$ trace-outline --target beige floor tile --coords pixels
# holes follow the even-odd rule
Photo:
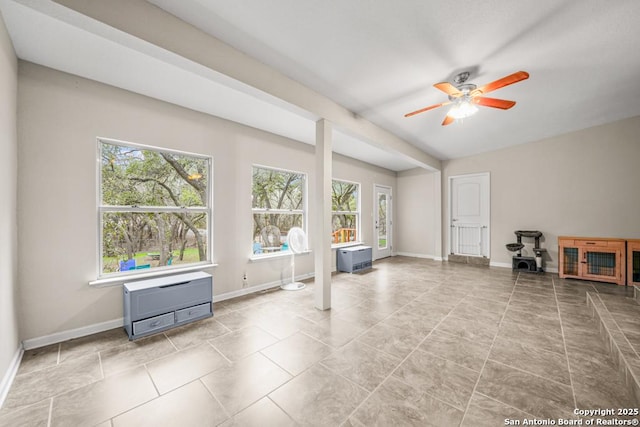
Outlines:
[[[217,370],[201,379],[204,384],[225,408],[229,414],[234,414],[250,405],[263,397],[292,378],[288,373],[260,353],[256,353],[226,367]]]
[[[452,316],[447,316],[436,328],[436,330],[448,333],[458,337],[485,344],[491,344],[498,330],[498,324],[492,324],[489,325],[479,320],[468,319],[464,319]]]
[[[44,368],[53,366],[58,363],[59,350],[60,344],[54,344],[34,349],[26,350],[23,355],[18,372],[18,374],[24,374]]]
[[[492,361],[488,361],[476,388],[477,392],[504,403],[537,417],[546,418],[546,417],[555,418],[565,417],[571,414],[574,408],[574,401],[572,392],[570,387],[559,383],[547,380],[542,378]]]
[[[428,427],[455,426],[459,424],[462,418],[463,412],[392,377],[390,378],[360,406],[352,417],[361,425],[368,426],[405,426]]]
[[[511,321],[503,321],[498,332],[498,337],[509,339],[529,346],[555,352],[561,354],[565,354],[565,348],[562,333],[556,330],[548,330],[542,329],[528,325]]]
[[[368,328],[376,324],[387,317],[387,314],[382,314],[378,312],[369,310],[371,309],[364,305],[360,305],[346,309],[340,312],[334,316],[335,319],[342,320],[355,324],[363,328]]]
[[[159,426],[166,427],[201,426],[216,426],[227,419],[224,410],[203,385],[200,381],[194,381],[173,391],[148,402],[114,418],[113,427],[155,427]]]
[[[473,370],[480,372],[489,352],[490,345],[464,339],[457,336],[435,330],[429,335],[419,347],[422,350],[440,357],[446,359]]]
[[[147,368],[158,391],[162,394],[188,383],[220,368],[229,366],[230,364],[223,356],[208,343],[205,343],[200,345],[176,352],[147,364]]]
[[[626,385],[618,370],[614,367],[610,354],[604,354],[592,353],[585,351],[570,352],[568,357],[572,372],[572,378],[578,407],[591,407],[588,405],[602,405],[600,407],[609,407],[613,404],[622,404],[626,407],[635,405],[632,400],[630,390]]]
[[[78,338],[60,343],[60,362],[73,359],[128,343],[128,338],[127,334],[123,328],[117,328],[84,337]]]
[[[365,427],[380,425],[458,425],[465,407],[463,426],[503,425],[505,420],[550,416],[571,417],[574,407],[626,407],[633,404],[632,397],[592,318],[594,309],[586,305],[587,291],[598,297],[600,310],[608,304],[616,314],[608,317],[609,327],[621,328],[640,349],[640,323],[629,292],[618,286],[559,279],[554,275],[530,275],[505,269],[480,267],[398,256],[376,261],[373,269],[361,274],[338,273],[332,276],[333,310],[320,311],[314,308],[314,282],[299,292],[268,291],[214,304],[215,317],[130,343],[120,328],[26,352],[18,376],[0,413],[0,425],[47,425],[51,406],[53,426],[82,425],[113,427],[112,423],[171,425],[176,416],[182,425],[273,425],[317,425]],[[568,357],[575,400],[568,384],[565,366]],[[627,346],[620,351],[636,356],[620,331],[616,332]],[[267,354],[297,376],[293,375],[261,353]],[[78,361],[96,359],[84,368]],[[486,354],[495,337],[492,354]]]
[[[231,419],[220,426],[223,427],[263,427],[267,426],[288,427],[293,427],[297,425],[292,419],[268,398],[265,397],[239,413]]]
[[[549,286],[547,287],[538,287],[530,286],[516,285],[511,296],[511,300],[517,299],[536,302],[542,305],[543,304],[552,305],[556,304],[555,294],[553,288]]]
[[[357,341],[365,344],[394,356],[401,358],[405,357],[419,345],[426,335],[416,333],[409,329],[402,329],[384,324],[378,324],[370,329],[357,339]]]
[[[302,333],[297,333],[260,351],[264,355],[284,369],[293,375],[297,375],[320,360],[331,354],[332,348]]]
[[[24,374],[17,375],[3,405],[1,415],[68,391],[74,390],[100,380],[102,376],[98,354],[96,353],[75,360]]]
[[[558,309],[556,304],[540,304],[536,302],[528,301],[524,300],[512,299],[509,304],[509,310],[514,310],[525,313],[529,314],[540,315],[553,318],[558,319],[559,315]]]
[[[561,327],[560,322],[560,318],[558,315],[552,316],[546,316],[523,311],[509,307],[506,312],[503,321],[514,322],[530,326],[532,326],[549,331],[560,332]]]
[[[254,321],[248,312],[240,311],[233,311],[225,314],[213,317],[215,320],[230,330],[234,331],[254,325]]]
[[[364,326],[337,318],[331,317],[331,318],[323,320],[311,325],[303,327],[302,331],[314,338],[326,344],[336,347],[340,347],[346,344],[355,338],[366,329]]]
[[[271,399],[297,422],[306,426],[317,426],[338,425],[347,419],[349,415],[366,397],[368,393],[357,385],[333,373],[326,368],[316,365],[290,381],[269,395]]]
[[[517,421],[521,423],[525,419],[533,419],[534,417],[519,410],[478,393],[474,393],[467,411],[461,426],[468,427],[492,427],[505,425],[507,419]]]
[[[217,349],[227,358],[232,361],[237,361],[266,347],[273,344],[278,341],[276,338],[259,328],[254,326],[250,326],[219,337],[209,341]]]
[[[137,340],[128,342],[125,344],[102,351],[100,353],[103,371],[105,376],[109,376],[158,359],[172,353],[176,352],[175,348],[164,334],[159,334]]]
[[[139,367],[112,376],[76,390],[61,395],[54,398],[53,402],[51,423],[52,427],[59,427],[94,425],[103,422],[155,398],[158,394],[145,368]]]
[[[400,364],[401,359],[378,351],[369,346],[355,341],[341,348],[321,362],[322,365],[350,380],[368,390],[372,391]]]
[[[433,318],[420,316],[409,311],[402,309],[381,321],[381,324],[398,328],[410,330],[418,335],[426,336],[440,321]]]
[[[494,343],[489,355],[489,359],[544,377],[570,386],[571,384],[568,362],[565,355],[560,354],[533,347],[514,341],[508,340],[498,337]]]
[[[504,312],[498,312],[483,310],[476,306],[469,304],[463,300],[462,302],[452,309],[450,313],[452,316],[464,319],[476,320],[490,325],[492,324],[497,326],[502,318]]]
[[[317,309],[314,305],[313,298],[309,296],[308,301],[302,301],[294,307],[291,307],[291,312],[296,315],[305,319],[312,322],[320,322],[329,318],[338,313],[331,310],[321,310]]]
[[[313,322],[293,314],[278,313],[274,314],[262,315],[259,320],[255,322],[257,326],[275,337],[279,339],[283,339],[292,335],[301,330],[304,326],[313,324]]]
[[[394,371],[393,376],[416,389],[425,392],[438,399],[461,410],[465,409],[470,398],[474,387],[479,376],[479,372],[464,367],[455,363],[419,350],[413,353]]]
[[[24,408],[10,412],[6,415],[0,416],[0,426],[15,427],[48,427],[49,413],[50,411],[51,399],[45,399],[45,400]]]
[[[499,300],[491,299],[489,295],[488,298],[481,296],[472,295],[468,295],[461,301],[461,305],[472,306],[484,311],[488,311],[502,315],[506,309],[508,303]]]
[[[192,346],[201,344],[207,341],[230,332],[230,330],[213,318],[207,318],[199,321],[166,331],[165,334],[178,349],[184,349]]]
[[[359,306],[371,312],[377,313],[381,315],[387,316],[391,314],[399,309],[403,306],[409,302],[407,301],[395,301],[391,298],[382,295],[377,297],[373,297],[369,299],[364,300]]]

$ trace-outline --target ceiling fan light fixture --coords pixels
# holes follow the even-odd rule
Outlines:
[[[475,114],[478,110],[476,106],[468,100],[463,100],[456,103],[452,106],[447,115],[457,120],[463,119],[471,116]]]

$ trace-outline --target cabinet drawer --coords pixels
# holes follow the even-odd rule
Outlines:
[[[181,322],[205,316],[211,314],[211,303],[206,303],[175,311],[176,322]]]
[[[595,241],[589,240],[579,240],[575,242],[577,244],[584,247],[607,247],[609,242],[605,241],[601,241],[593,240]]]
[[[212,299],[212,287],[210,279],[199,279],[186,282],[181,282],[140,290],[135,292],[131,292],[131,316],[133,321],[140,319],[149,318],[153,316],[191,306],[193,306]]]
[[[173,312],[142,320],[133,323],[133,335],[137,335],[156,330],[169,326],[175,323],[175,314]]]

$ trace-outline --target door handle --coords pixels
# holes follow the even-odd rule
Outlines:
[[[452,219],[452,222],[454,222],[458,221],[458,219]]]

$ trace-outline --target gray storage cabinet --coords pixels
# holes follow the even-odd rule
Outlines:
[[[212,298],[212,275],[202,272],[183,274],[127,283],[123,284],[124,312],[124,326],[130,340],[142,337],[213,315]]]
[[[355,246],[353,247],[341,248],[337,250],[337,270],[339,271],[351,273],[367,269],[372,268],[372,248],[368,246]]]

